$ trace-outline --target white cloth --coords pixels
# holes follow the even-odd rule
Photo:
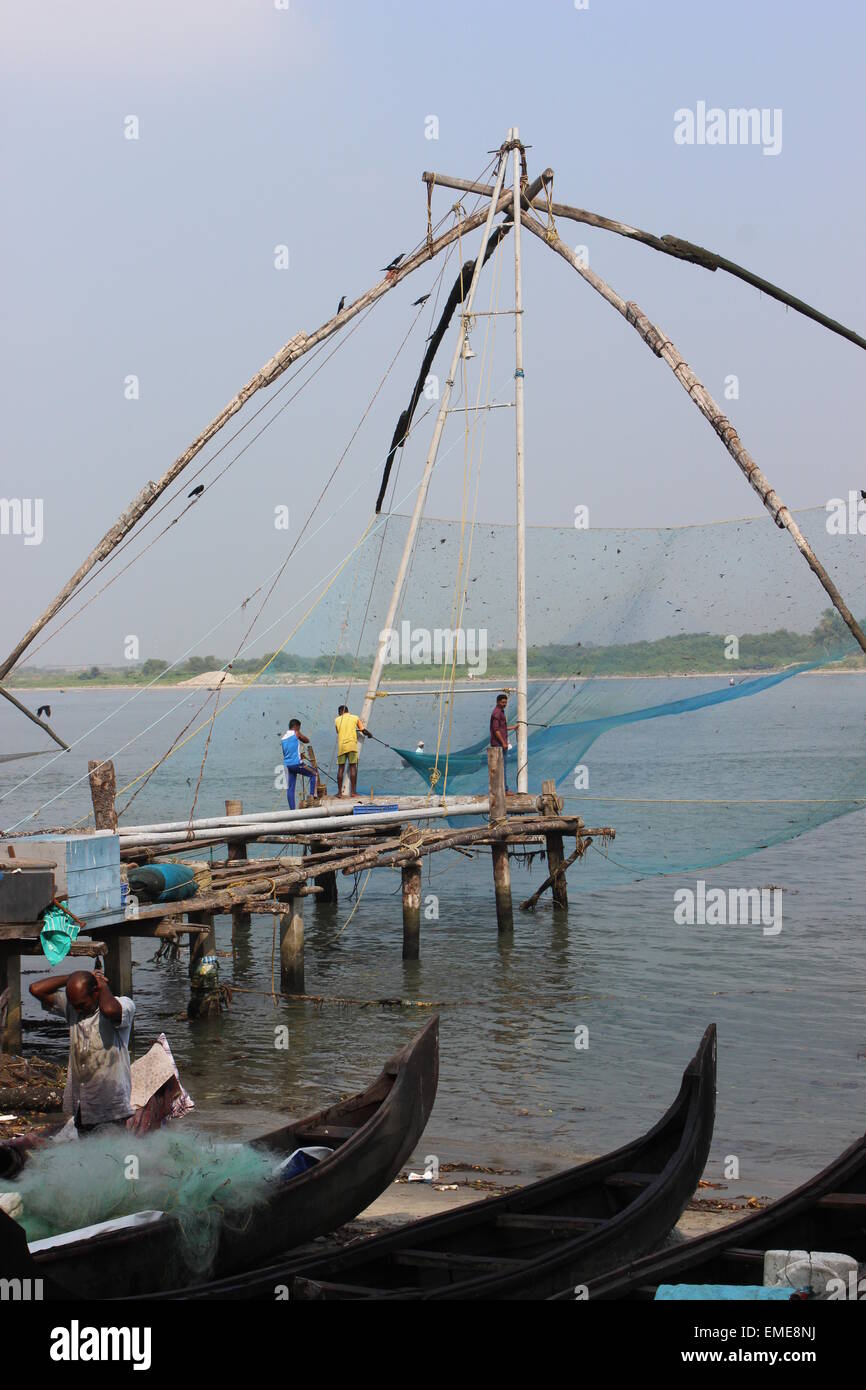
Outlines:
[[[65,1019],[69,1025],[69,1066],[63,1105],[64,1113],[74,1115],[80,1108],[81,1124],[88,1125],[124,1121],[132,1113],[129,1038],[135,1012],[134,1002],[126,996],[117,997],[122,1011],[120,1024],[115,1024],[98,1010],[87,1017],[81,1017],[68,1002],[65,988],[53,995],[49,1010]]]

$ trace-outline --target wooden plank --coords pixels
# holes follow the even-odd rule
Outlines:
[[[506,1213],[496,1218],[496,1225],[502,1229],[547,1231],[566,1234],[571,1232],[578,1233],[606,1225],[609,1218],[552,1216],[548,1216],[525,1213]]]
[[[22,1026],[20,954],[6,944],[0,948],[0,1021],[2,1025],[0,1032],[0,1052],[20,1055],[22,1048]]]
[[[844,1211],[862,1215],[866,1215],[866,1194],[858,1193],[835,1192],[827,1194],[818,1199],[817,1205],[822,1209]]]
[[[393,1257],[395,1263],[402,1266],[464,1270],[478,1269],[492,1272],[496,1270],[511,1270],[523,1267],[527,1261],[518,1258],[502,1256],[487,1256],[479,1254],[467,1254],[443,1251],[429,1251],[418,1249],[404,1249],[396,1252]]]

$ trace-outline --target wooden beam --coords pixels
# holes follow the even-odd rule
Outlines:
[[[656,251],[691,263],[713,272],[721,269],[850,341],[861,348],[866,349],[866,338],[776,285],[742,266],[706,248],[669,234],[660,237],[626,223],[557,201],[549,201],[545,196],[532,198],[531,207],[537,210],[613,233],[645,245]],[[489,196],[493,186],[425,171],[421,178],[424,182]],[[553,179],[553,171],[546,170],[545,184]]]
[[[610,304],[625,318],[652,351],[666,362],[689,397],[708,421],[780,529],[786,529],[861,648],[866,653],[866,636],[788,509],[743,445],[736,430],[687,363],[669,337],[649,320],[634,301],[626,301],[589,267],[583,266],[570,248],[524,212],[521,217],[524,226],[564,259]]]
[[[69,751],[69,746],[51,727],[30,710],[4,687],[0,684],[0,694],[36,725],[42,729],[65,751]]]
[[[0,681],[4,678],[37,636],[75,592],[88,573],[99,563],[105,560],[206,445],[257,392],[271,385],[296,361],[333,335],[447,247],[483,224],[488,214],[485,206],[408,256],[403,263],[355,301],[309,334],[299,333],[290,338],[248,381],[156,482],[148,482],[104,535],[41,615],[35,621],[0,665]],[[511,194],[505,193],[499,201],[497,213],[505,206]]]

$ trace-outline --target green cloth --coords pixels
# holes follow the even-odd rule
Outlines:
[[[56,965],[66,957],[79,934],[79,926],[62,906],[55,906],[44,912],[43,927],[40,938],[44,954],[52,965]]]

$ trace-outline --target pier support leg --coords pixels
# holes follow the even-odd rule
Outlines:
[[[190,998],[187,1012],[190,1020],[218,1015],[220,1010],[219,975],[214,928],[214,913],[188,913],[188,923],[208,927],[208,932],[190,936]]]
[[[132,942],[130,937],[109,929],[106,933],[106,951],[104,961],[105,974],[112,992],[117,996],[122,995],[133,998]],[[129,1046],[132,1049],[134,1026],[130,1033]]]
[[[227,851],[227,858],[230,862],[247,860],[247,846],[245,841],[229,841]],[[235,930],[241,927],[249,928],[251,919],[250,914],[244,911],[242,907],[233,907],[232,912],[232,938],[234,944]],[[241,800],[233,799],[225,799],[226,816],[239,816],[243,814],[243,804]]]
[[[513,931],[513,914],[510,867],[507,840],[492,846],[494,888],[498,930],[501,934]],[[489,786],[489,820],[491,827],[504,825],[507,816],[505,786],[503,749],[490,747],[488,751]]]
[[[109,761],[89,760],[88,765],[91,796],[94,813],[95,828],[117,832],[118,824],[116,808],[116,776],[113,762]]]
[[[565,860],[562,832],[551,832],[546,835],[548,873],[552,875],[562,866]],[[552,891],[553,904],[555,908],[568,909],[568,896],[566,875],[563,871],[553,882]],[[558,805],[554,780],[547,780],[542,783],[542,795],[549,813],[558,812]]]
[[[420,950],[421,897],[422,875],[420,860],[403,866],[401,871],[402,885],[403,949],[402,954],[403,960],[414,960],[419,958]]]
[[[20,955],[9,946],[0,945],[0,1052],[20,1055],[22,1050],[21,972],[20,967]]]
[[[317,906],[321,904],[335,904],[338,900],[338,895],[336,871],[329,871],[314,878],[314,884],[322,889],[321,894],[316,894],[314,900]],[[318,853],[327,847],[320,841],[313,841],[311,845],[311,853]]]
[[[287,903],[287,911],[280,916],[280,965],[281,991],[290,994],[300,994],[305,992],[303,897],[297,896],[289,899]]]

